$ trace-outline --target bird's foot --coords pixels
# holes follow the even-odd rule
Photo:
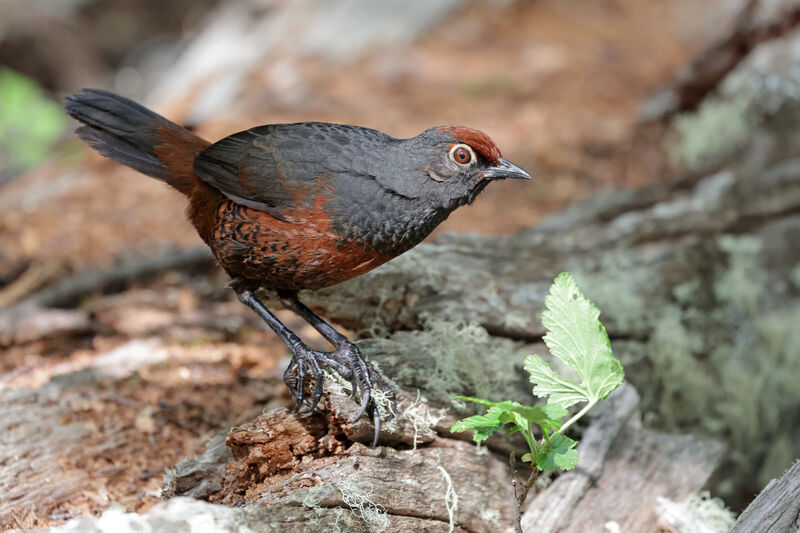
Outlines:
[[[324,369],[329,368],[351,383],[353,397],[360,396],[361,407],[353,422],[366,414],[373,421],[375,428],[373,446],[377,445],[381,424],[382,411],[386,419],[391,419],[396,411],[396,397],[394,391],[372,365],[364,359],[356,345],[346,340],[336,350],[329,352],[315,351],[303,344],[294,345],[291,350],[293,355],[292,360],[284,373],[284,380],[296,400],[296,412],[305,405],[313,412],[318,412],[317,407],[323,393]],[[305,384],[309,375],[314,380],[310,397],[305,394]]]

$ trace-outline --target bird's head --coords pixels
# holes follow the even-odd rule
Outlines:
[[[520,167],[503,158],[499,149],[489,136],[479,130],[458,126],[441,126],[429,129],[416,137],[403,141],[403,150],[414,154],[415,168],[413,169],[414,185],[420,195],[433,200],[438,200],[445,209],[453,209],[461,205],[471,203],[487,184],[493,181],[507,178],[522,179],[531,179],[530,175]]]

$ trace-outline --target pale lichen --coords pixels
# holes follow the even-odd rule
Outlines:
[[[525,356],[517,344],[507,340],[492,338],[483,327],[475,323],[445,320],[422,315],[423,330],[411,332],[399,332],[387,339],[375,339],[364,343],[364,348],[385,366],[393,369],[393,379],[407,389],[422,389],[430,401],[447,405],[455,395],[467,395],[493,399],[504,399],[508,395],[514,393],[519,376],[516,369]]]
[[[383,507],[373,502],[371,498],[373,491],[373,485],[367,480],[361,479],[354,475],[350,475],[343,479],[335,480],[334,484],[341,494],[344,504],[348,506],[352,512],[359,516],[370,529],[372,531],[379,533],[387,530],[390,524],[386,511]]]
[[[690,511],[700,518],[706,526],[716,533],[727,533],[733,525],[736,519],[736,514],[726,507],[724,501],[719,498],[712,497],[708,491],[703,491],[689,499],[685,506]]]
[[[672,124],[675,134],[671,137],[671,141],[667,148],[673,163],[678,165],[682,164],[692,170],[701,169],[720,162],[746,143],[750,137],[756,117],[751,110],[749,100],[741,98],[729,99],[707,99],[695,112],[680,114],[674,118]]]
[[[354,475],[350,475],[340,479],[335,480],[331,483],[325,483],[307,489],[300,502],[303,506],[311,511],[312,515],[308,521],[312,526],[330,533],[342,533],[354,530],[356,525],[353,520],[359,520],[368,530],[379,533],[387,530],[390,524],[389,518],[384,508],[370,500],[374,489],[371,483]],[[323,500],[333,498],[335,489],[339,492],[343,503],[348,509],[337,507],[319,507]]]

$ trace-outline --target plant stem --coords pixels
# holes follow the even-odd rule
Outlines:
[[[531,473],[528,479],[524,483],[519,484],[518,479],[518,472],[516,466],[515,453],[511,452],[510,457],[510,461],[513,472],[512,485],[514,490],[515,502],[515,533],[522,533],[521,520],[522,507],[527,499],[527,495],[537,479],[539,471],[535,464],[531,463]],[[520,490],[518,490],[518,484],[521,485]]]
[[[595,400],[590,401],[587,405],[572,417],[558,430],[557,434],[563,434],[565,430],[573,424],[589,411],[598,401],[598,399],[593,399]]]

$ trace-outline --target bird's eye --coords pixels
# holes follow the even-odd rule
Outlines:
[[[470,165],[475,159],[475,155],[472,149],[468,145],[462,144],[458,144],[451,149],[449,155],[452,161],[461,166]]]

